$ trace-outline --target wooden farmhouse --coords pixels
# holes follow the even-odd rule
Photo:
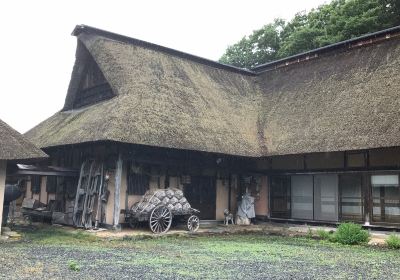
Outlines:
[[[75,187],[91,176],[102,191],[90,209],[95,213],[91,220],[116,229],[125,222],[125,215],[147,190],[171,187],[182,189],[193,208],[199,208],[201,220],[222,220],[224,208],[236,212],[238,202],[247,190],[255,199],[255,212],[258,219],[327,223],[353,221],[369,226],[400,227],[400,189],[399,185],[400,163],[400,26],[325,47],[246,70],[222,64],[168,48],[79,24],[72,32],[77,38],[76,59],[64,106],[61,110],[26,133],[26,137],[50,156],[52,165],[78,171],[76,177],[32,175],[27,184],[26,197],[38,199],[45,204],[54,199],[60,201],[67,223],[82,224],[82,209],[78,207],[81,192]]]
[[[0,142],[0,236],[1,234],[1,228],[3,223],[2,219],[3,215],[3,209],[5,189],[6,180],[6,176],[7,166],[11,166],[15,165],[15,162],[21,162],[30,163],[35,162],[40,159],[46,158],[47,155],[28,141],[20,134],[5,123],[0,120],[0,135],[1,133]]]

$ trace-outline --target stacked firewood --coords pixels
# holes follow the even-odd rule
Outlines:
[[[140,212],[149,213],[156,207],[160,205],[164,205],[174,213],[176,214],[183,213],[187,212],[191,207],[187,200],[184,196],[182,190],[174,188],[170,188],[168,189],[163,189],[147,191],[140,201],[134,204],[132,208],[132,212]]]

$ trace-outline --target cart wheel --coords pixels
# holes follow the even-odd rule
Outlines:
[[[172,214],[170,210],[166,207],[161,205],[153,209],[151,213],[149,222],[150,228],[151,229],[153,233],[159,234],[167,232],[171,226],[172,222]]]
[[[194,215],[193,215],[189,217],[187,223],[187,227],[190,232],[196,232],[198,229],[200,224],[200,220],[198,216]]]

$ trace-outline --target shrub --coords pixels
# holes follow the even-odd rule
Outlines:
[[[356,224],[352,223],[342,223],[338,228],[335,235],[335,238],[339,243],[347,245],[354,245],[367,243],[369,239],[369,234],[367,230],[363,230],[361,226],[361,225]]]
[[[80,267],[76,261],[74,260],[69,260],[68,262],[68,266],[71,271],[80,271],[81,268]]]
[[[389,248],[396,249],[400,249],[400,237],[394,234],[391,234],[386,240],[386,244],[387,244]]]

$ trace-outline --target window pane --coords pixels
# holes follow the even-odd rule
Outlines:
[[[55,176],[47,176],[46,187],[46,191],[49,193],[56,193],[57,183],[57,177]]]
[[[31,190],[33,194],[39,194],[41,190],[41,176],[33,175],[31,178]]]
[[[399,182],[398,175],[372,175],[371,178],[371,183],[373,187],[390,186],[398,186],[399,184]]]
[[[338,221],[338,175],[332,174],[326,175],[314,175],[314,216],[315,220],[328,221]]]
[[[295,219],[313,219],[313,177],[310,175],[304,175],[300,176],[291,176],[291,217]]]

